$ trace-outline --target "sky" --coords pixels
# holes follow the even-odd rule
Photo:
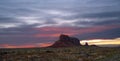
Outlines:
[[[102,47],[119,47],[120,45],[120,38],[117,38],[113,39],[96,39],[86,40],[82,40],[81,43],[83,45],[85,45],[86,41],[89,45],[96,45]]]
[[[85,40],[98,39],[102,40],[107,39],[111,40],[115,42],[115,43],[120,41],[120,40],[115,41],[113,40],[118,39],[120,38],[120,0],[1,0],[0,3],[0,48],[15,48],[41,47],[45,47],[50,45],[54,43],[58,38],[60,34],[66,34],[75,37],[79,38],[81,40]]]

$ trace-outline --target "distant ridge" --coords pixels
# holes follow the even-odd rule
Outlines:
[[[81,46],[79,39],[74,37],[71,37],[67,35],[62,34],[59,36],[59,40],[57,41],[51,46],[49,47],[68,47],[77,46]]]

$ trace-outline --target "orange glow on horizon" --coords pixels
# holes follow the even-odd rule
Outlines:
[[[37,45],[41,46],[42,47],[47,47],[52,45],[54,43],[48,43],[50,42],[46,43],[38,43]]]
[[[3,44],[4,45],[0,45],[1,46],[3,47],[1,48],[32,48],[36,46],[32,45],[15,45]]]
[[[36,43],[23,45],[15,45],[3,44],[0,45],[0,48],[29,48],[42,47],[46,47],[52,45],[54,43],[46,42],[44,43]]]
[[[86,42],[90,45],[120,45],[120,38],[115,38],[117,39],[99,39],[87,40],[82,40],[81,43],[82,44],[84,45]]]

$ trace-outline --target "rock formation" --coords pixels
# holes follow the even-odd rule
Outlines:
[[[67,47],[76,46],[80,46],[81,45],[79,39],[78,39],[74,37],[70,37],[67,35],[61,34],[58,41],[57,41],[50,47]]]
[[[89,46],[87,42],[86,42],[84,46]]]

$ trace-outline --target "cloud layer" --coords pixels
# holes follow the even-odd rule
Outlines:
[[[97,25],[102,25],[115,24],[119,24],[120,16],[120,10],[119,5],[120,1],[116,0],[102,0],[98,1],[92,0],[91,1],[87,0],[81,2],[81,0],[60,0],[62,1],[56,0],[51,0],[53,1],[45,0],[36,0],[34,1],[30,0],[12,1],[14,0],[8,1],[4,1],[2,0],[0,6],[0,24],[0,28],[18,27],[21,27],[34,25],[34,27],[38,27],[53,26],[72,26],[85,27]]]
[[[72,36],[75,36],[81,39],[98,38],[115,38],[120,37],[118,29],[119,31],[120,29],[120,7],[119,9],[120,1],[118,0],[99,0],[101,1],[92,0],[51,0],[53,1],[49,0],[15,0],[17,1],[11,0],[1,0],[0,5],[0,44],[11,44],[20,45],[23,43],[27,44],[28,43],[34,43],[53,42],[56,38],[57,40],[58,35],[62,33],[68,34]],[[111,34],[112,33],[114,34]]]

